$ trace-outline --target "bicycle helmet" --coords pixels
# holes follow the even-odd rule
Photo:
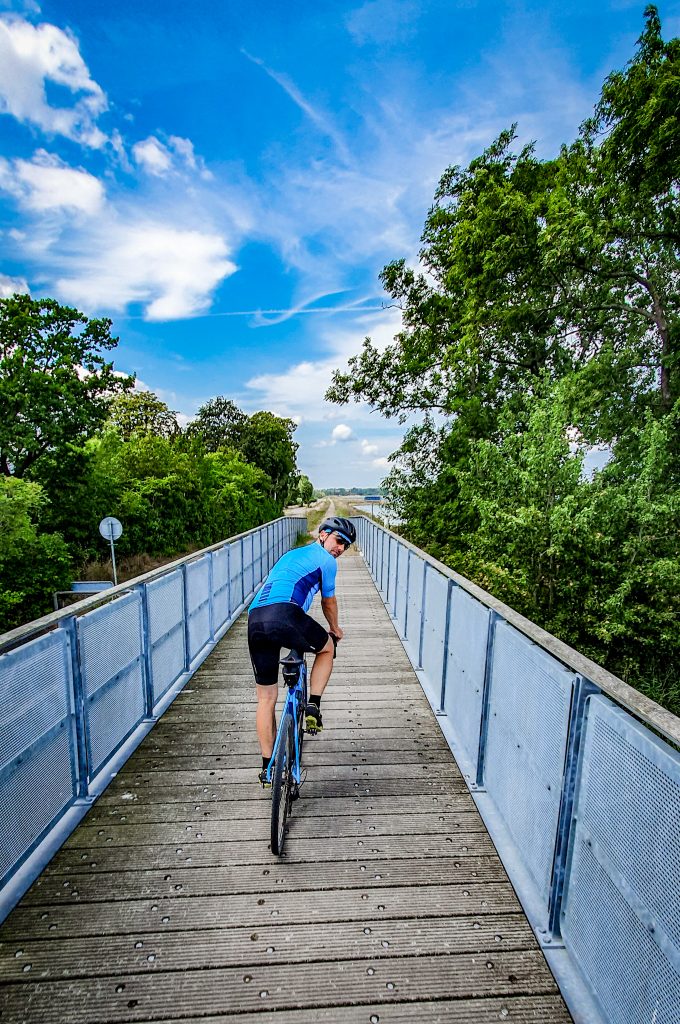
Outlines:
[[[345,540],[350,544],[355,542],[356,538],[356,530],[351,521],[343,517],[332,517],[322,521],[319,527],[319,532],[336,532]]]

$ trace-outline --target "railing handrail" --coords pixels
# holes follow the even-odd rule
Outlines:
[[[372,522],[397,541],[481,603],[498,614],[507,622],[570,669],[592,681],[609,697],[673,744],[680,747],[680,718],[618,677],[494,597],[483,589],[400,536],[381,523]],[[371,518],[360,512],[358,516],[371,522]]]
[[[181,566],[187,564],[223,547],[259,531],[262,527],[274,524],[284,519],[298,520],[305,516],[287,516],[283,515],[244,532],[235,535],[162,565],[150,571],[71,604],[64,608],[31,621],[0,635],[0,654],[12,649],[28,640],[52,629],[64,619],[83,614],[114,599],[127,591],[163,576]]]

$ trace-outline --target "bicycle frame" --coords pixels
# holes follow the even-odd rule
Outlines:
[[[272,782],[272,773],[281,741],[286,716],[291,714],[294,725],[295,751],[295,759],[292,768],[293,780],[299,786],[301,782],[301,751],[300,736],[298,727],[300,708],[303,714],[306,701],[306,683],[307,671],[304,657],[294,672],[286,671],[285,666],[283,674],[288,690],[280,717],[270,763],[267,769],[266,777],[268,782]]]

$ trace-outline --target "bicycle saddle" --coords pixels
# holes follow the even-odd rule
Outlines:
[[[279,663],[283,666],[284,670],[289,668],[289,670],[298,668],[303,662],[303,660],[296,650],[292,649]]]

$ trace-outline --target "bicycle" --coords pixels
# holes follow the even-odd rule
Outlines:
[[[298,799],[301,783],[301,756],[304,734],[304,719],[307,700],[307,669],[305,659],[293,649],[281,662],[284,681],[288,689],[280,719],[271,759],[266,776],[272,787],[271,834],[271,850],[276,856],[282,854],[285,841],[287,820],[294,800]]]
[[[266,772],[266,779],[272,786],[271,832],[271,851],[281,857],[285,841],[287,822],[293,802],[299,798],[302,781],[301,756],[305,732],[304,725],[307,700],[307,672],[306,659],[292,648],[287,656],[279,661],[283,671],[283,677],[288,690],[280,718],[270,763]],[[337,654],[337,637],[330,633],[334,646],[334,660]]]

